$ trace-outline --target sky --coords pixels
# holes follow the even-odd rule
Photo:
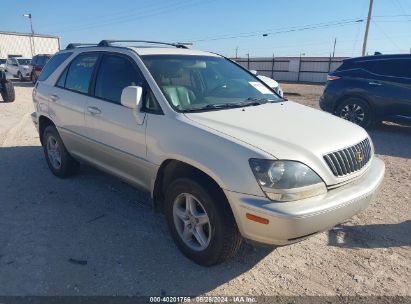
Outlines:
[[[369,4],[369,0],[258,0],[251,1],[241,0],[117,0],[105,1],[69,0],[65,1],[51,0],[0,0],[2,11],[0,19],[0,31],[30,32],[29,18],[22,17],[23,13],[31,13],[35,33],[58,35],[61,39],[61,46],[65,47],[69,42],[97,42],[103,39],[127,39],[150,40],[170,42],[193,42],[193,48],[215,52],[231,57],[235,56],[244,57],[248,54],[252,57],[270,56],[329,56],[333,51],[334,40],[336,39],[335,56],[360,56],[361,52]],[[367,51],[370,55],[377,51],[384,53],[411,53],[411,0],[374,0],[373,16],[370,28]]]

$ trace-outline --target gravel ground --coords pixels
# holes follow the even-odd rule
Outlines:
[[[321,233],[299,243],[276,249],[244,245],[238,255],[224,264],[209,268],[203,268],[186,259],[176,248],[167,230],[163,216],[152,212],[147,195],[112,177],[86,166],[73,178],[62,180],[53,176],[47,168],[37,134],[30,120],[32,85],[16,83],[16,102],[0,104],[0,295],[239,295],[411,295],[409,284],[411,280],[411,128],[386,123],[371,133],[377,153],[385,162],[387,171],[380,194],[367,210],[328,232]],[[319,85],[284,84],[283,88],[290,99],[315,107],[322,89]]]

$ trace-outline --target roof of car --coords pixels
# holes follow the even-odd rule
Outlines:
[[[143,56],[148,55],[172,55],[205,56],[220,57],[222,56],[209,52],[201,51],[189,48],[190,43],[175,43],[161,42],[138,40],[101,40],[99,44],[87,43],[69,43],[65,50],[81,49],[80,52],[85,51],[96,50],[103,48],[125,48],[130,49],[134,51],[139,55]]]
[[[358,57],[350,58],[343,60],[345,61],[350,62],[357,61],[355,62],[361,61],[378,60],[397,59],[411,59],[411,54],[389,54],[385,55],[374,55]]]
[[[192,49],[179,48],[163,47],[127,47],[131,49],[132,49],[142,56],[147,55],[183,55],[204,56],[209,56],[218,57],[220,56],[213,53]]]

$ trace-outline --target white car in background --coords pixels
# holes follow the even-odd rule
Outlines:
[[[1,59],[0,57],[0,70],[4,70],[5,67],[6,59]]]
[[[283,98],[284,97],[282,88],[281,87],[277,81],[273,79],[266,76],[261,75],[257,75],[258,71],[254,70],[250,70],[251,73],[255,75],[262,81],[272,89],[281,97]]]
[[[31,59],[25,58],[14,58],[16,57],[7,59],[4,70],[15,77],[18,77],[20,81],[24,81],[26,79],[30,77],[30,72],[29,65],[31,61]]]
[[[258,78],[275,91],[280,97],[284,97],[282,88],[281,87],[277,81],[273,79],[266,76],[261,75],[257,75]]]

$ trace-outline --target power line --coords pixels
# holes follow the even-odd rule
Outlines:
[[[402,13],[406,14],[405,10],[400,1],[398,0],[393,1],[396,3],[398,7],[401,12]],[[411,21],[409,18],[406,18],[407,21]]]
[[[263,31],[256,32],[252,32],[234,35],[226,35],[201,39],[191,40],[189,41],[196,42],[212,41],[223,40],[253,37],[260,36],[264,35],[265,36],[285,33],[296,32],[308,30],[319,29],[334,27],[347,25],[349,24],[363,22],[363,19],[345,19],[345,21],[338,21],[326,23],[313,24],[297,27],[284,28],[279,30],[274,31],[262,32]]]
[[[182,1],[177,4],[174,3],[170,5],[164,5],[159,9],[154,9],[150,12],[146,12],[142,14],[133,14],[128,17],[115,18],[106,22],[100,23],[96,23],[76,28],[72,28],[67,30],[61,31],[59,32],[66,32],[81,31],[96,28],[106,27],[107,26],[121,24],[131,22],[135,20],[139,20],[145,18],[156,16],[167,13],[172,11],[185,9],[187,8],[209,3],[217,0],[210,0],[206,2],[201,1],[199,2],[192,2],[192,0],[187,1]]]
[[[135,7],[132,7],[127,10],[114,11],[109,14],[97,15],[92,16],[87,18],[88,23],[80,24],[80,26],[84,27],[92,25],[96,25],[100,23],[99,19],[105,19],[102,21],[110,21],[121,20],[126,17],[135,16],[136,13],[145,13],[157,10],[167,5],[156,3],[151,3],[148,5],[139,5]],[[193,1],[191,0],[180,0],[173,2],[169,3],[168,6],[173,5],[179,4],[182,2]],[[69,29],[73,28],[66,25],[62,27],[57,27],[56,31]],[[52,27],[56,25],[51,24],[47,24],[47,26]]]
[[[383,30],[384,29],[377,24],[378,23],[373,22],[373,25],[374,23],[377,27],[386,38],[388,40],[392,43],[395,48],[396,46],[396,49],[400,50],[401,48],[392,40],[390,36],[386,34],[387,33]]]

